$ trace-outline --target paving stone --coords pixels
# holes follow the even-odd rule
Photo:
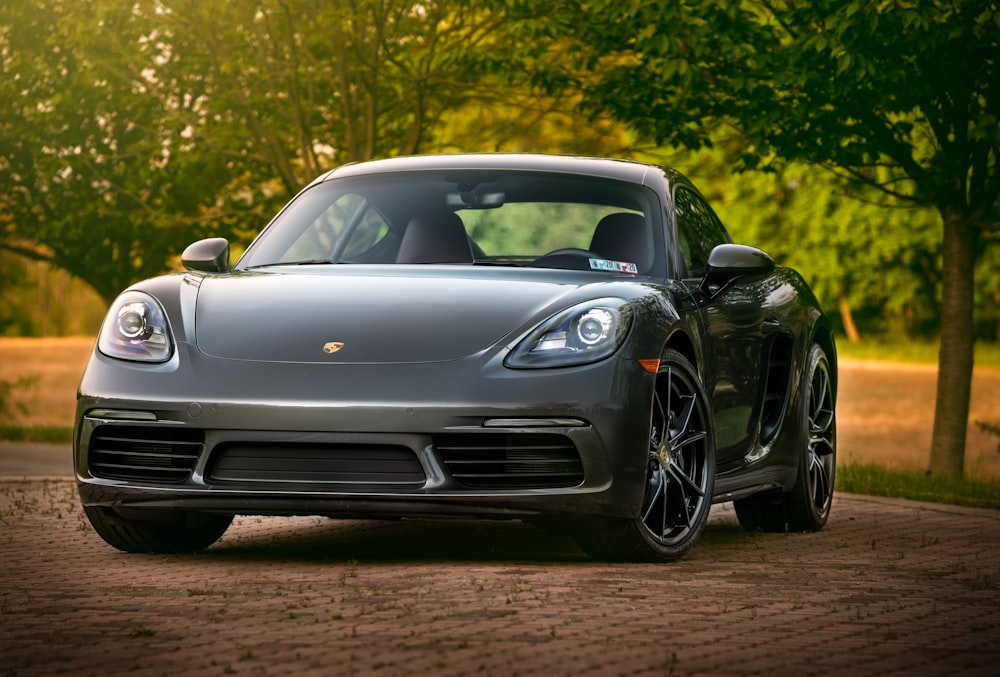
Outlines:
[[[71,480],[0,481],[0,677],[50,675],[464,675],[993,675],[1000,660],[1000,513],[838,494],[828,528],[816,534],[756,534],[740,531],[730,505],[715,506],[703,539],[687,558],[671,565],[592,562],[569,540],[523,524],[428,521],[343,521],[311,517],[277,518],[239,517],[221,541],[199,556],[125,555],[104,544],[84,521]]]

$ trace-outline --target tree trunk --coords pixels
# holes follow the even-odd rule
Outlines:
[[[846,296],[842,294],[839,299],[838,306],[845,333],[850,343],[857,345],[861,342],[860,334],[856,327],[849,301]]]
[[[961,210],[946,207],[941,210],[944,223],[943,237],[941,335],[935,415],[929,469],[930,474],[961,476],[963,472],[972,376],[974,339],[973,301],[976,232],[971,218]]]

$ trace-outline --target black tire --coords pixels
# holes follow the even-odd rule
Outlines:
[[[809,351],[803,376],[802,411],[798,432],[802,454],[799,460],[796,482],[790,492],[776,495],[762,495],[734,501],[735,511],[742,527],[751,531],[782,532],[818,531],[824,527],[828,519],[833,496],[836,465],[836,432],[835,399],[828,356],[820,346],[814,344]]]
[[[108,508],[84,505],[84,511],[95,531],[110,545],[125,552],[134,553],[191,553],[203,550],[217,541],[225,532],[233,520],[233,516],[207,513],[191,513],[171,514],[167,520],[141,520],[124,518]]]
[[[593,556],[602,559],[633,561],[672,561],[683,557],[697,541],[703,532],[711,508],[715,477],[715,442],[708,398],[693,366],[684,356],[668,348],[662,357],[652,403],[646,479],[640,514],[634,519],[610,520],[590,525],[592,529],[576,535],[582,548]]]

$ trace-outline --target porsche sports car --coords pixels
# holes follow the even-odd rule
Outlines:
[[[574,534],[586,552],[601,558],[654,561],[681,558],[701,536],[712,504],[732,500],[741,525],[752,530],[819,530],[828,520],[834,486],[836,357],[831,325],[802,277],[758,249],[735,244],[697,189],[675,170],[629,161],[525,154],[472,154],[398,158],[346,165],[318,177],[277,214],[232,267],[226,239],[194,242],[181,256],[186,271],[138,282],[120,294],[109,310],[79,387],[74,449],[75,471],[82,504],[95,531],[113,547],[134,552],[188,552],[206,548],[222,536],[235,515],[316,515],[340,518],[500,518],[533,521]]]

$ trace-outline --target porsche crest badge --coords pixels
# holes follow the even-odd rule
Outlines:
[[[344,347],[344,343],[340,342],[327,342],[323,347],[323,351],[328,354],[336,353]]]

